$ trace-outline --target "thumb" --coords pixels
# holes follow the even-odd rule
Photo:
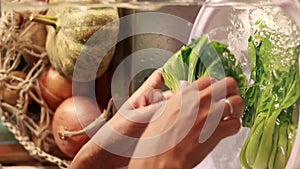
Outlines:
[[[157,69],[159,70],[154,71],[143,84],[129,99],[134,108],[137,108],[146,106],[150,104],[158,102],[164,100],[165,98],[161,90],[164,84],[162,73],[161,69]]]
[[[162,69],[158,69],[154,71],[143,84],[140,88],[139,90],[155,89],[160,90],[162,89],[164,83],[162,75]]]

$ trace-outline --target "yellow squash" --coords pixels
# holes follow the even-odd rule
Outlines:
[[[59,72],[68,79],[72,79],[76,81],[89,81],[101,76],[107,69],[114,54],[116,41],[117,39],[119,29],[118,12],[116,8],[108,7],[92,7],[87,6],[83,7],[81,6],[61,4],[62,5],[54,5],[50,7],[46,15],[32,15],[31,19],[38,22],[42,22],[48,25],[47,28],[47,35],[46,48],[51,65]],[[58,0],[53,0],[49,3],[58,3]],[[80,62],[77,60],[80,55]],[[76,74],[72,75],[74,71]]]

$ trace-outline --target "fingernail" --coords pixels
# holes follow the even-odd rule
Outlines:
[[[164,92],[163,91],[163,95],[165,99],[167,99],[171,97],[172,95],[173,97],[173,92],[169,90]]]
[[[153,90],[153,91],[149,93],[149,98],[150,104],[152,104],[160,101],[163,100],[164,97],[160,90]]]
[[[217,80],[214,78],[210,78],[210,80],[211,84],[215,83]]]
[[[179,84],[180,82],[180,88],[183,89],[187,87],[189,85],[188,81],[182,80],[180,80]]]

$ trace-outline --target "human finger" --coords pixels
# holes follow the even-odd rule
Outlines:
[[[163,100],[164,98],[161,92],[161,89],[164,83],[163,80],[162,73],[160,69],[159,69],[155,71],[149,76],[149,77],[135,93],[130,97],[128,101],[130,102],[133,108],[137,108],[145,106],[151,103],[151,102],[155,102]]]
[[[147,79],[142,85],[139,90],[153,89],[157,89],[161,90],[163,86],[164,82],[162,75],[162,73],[161,69],[158,69],[154,71]]]
[[[199,147],[196,148],[194,152],[195,155],[192,157],[197,157],[194,159],[195,163],[195,164],[200,162],[205,156],[206,155],[213,150],[213,149],[221,140],[225,138],[233,135],[237,133],[238,133],[239,130],[241,126],[241,123],[239,119],[235,118],[228,118],[228,119],[224,121],[220,121],[215,129],[213,129],[214,131],[209,135],[207,139],[203,140],[201,133],[202,133],[203,128],[201,128],[200,133],[198,137],[198,143]],[[204,147],[200,145],[204,144]]]
[[[143,107],[128,111],[129,110],[120,110],[120,112],[126,119],[136,123],[149,123],[153,121],[161,116],[163,112],[165,104],[165,102],[157,102]]]
[[[220,140],[230,136],[235,135],[239,131],[241,127],[241,123],[240,119],[229,117],[231,118],[225,119],[227,120],[220,121],[220,122],[214,133],[208,141],[212,141],[213,140],[219,142]]]
[[[214,108],[215,106],[217,110],[213,113],[218,113],[223,112],[222,117],[223,118],[230,117],[228,116],[235,118],[239,118],[241,117],[244,110],[244,106],[242,97],[239,95],[234,95],[224,99],[220,100],[214,103],[213,104]]]
[[[182,90],[188,86],[189,86],[189,82],[184,80],[180,80],[179,84],[180,82],[180,89]]]
[[[171,98],[174,94],[172,91],[168,90],[166,91],[165,91],[162,93],[164,98],[167,99]]]
[[[163,91],[156,89],[154,89],[149,92],[147,98],[146,96],[147,105],[154,104],[152,103],[157,103],[167,99],[166,97],[169,97],[173,96],[169,93],[161,92]]]
[[[239,90],[237,86],[237,82],[231,77],[227,77],[214,83],[208,88],[204,90],[208,90],[207,93],[210,93],[211,97],[211,98],[213,101],[217,101],[223,99],[232,95],[234,95],[239,94]]]
[[[198,90],[200,90],[200,91],[205,89],[216,82],[217,81],[213,78],[209,77],[202,77],[200,78],[193,83],[193,85],[196,85]]]

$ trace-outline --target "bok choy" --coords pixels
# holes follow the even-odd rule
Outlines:
[[[217,42],[209,42],[208,37],[205,35],[196,39],[193,39],[191,43],[183,47],[176,53],[164,64],[163,69],[163,76],[166,86],[174,92],[178,92],[180,89],[179,83],[181,80],[185,80],[191,83],[200,77],[209,76],[219,80],[227,76],[231,76],[237,81],[240,88],[246,88],[248,84],[247,78],[243,72],[241,65],[236,59],[233,54],[229,51],[227,45]]]
[[[218,42],[210,42],[207,36],[205,35],[195,39],[189,44],[184,46],[167,61],[163,67],[163,76],[166,86],[174,92],[180,91],[179,81],[185,80],[191,83],[200,77],[209,76],[219,80],[227,76],[233,77],[237,82],[244,100],[245,110],[242,119],[243,126],[251,129],[242,149],[240,156],[240,160],[241,166],[245,169],[283,169],[287,162],[291,152],[296,133],[298,114],[299,85],[298,57],[300,53],[300,47],[298,46],[284,48],[278,45],[279,35],[270,32],[262,37],[260,31],[250,36],[248,46],[249,59],[251,63],[251,84],[244,73],[241,65],[230,51],[226,45]],[[260,28],[263,30],[269,30],[262,22]]]
[[[259,26],[262,29],[250,37],[248,46],[249,50],[249,55],[252,66],[252,71],[251,78],[255,83],[247,89],[243,95],[246,108],[244,113],[243,122],[244,126],[251,127],[251,130],[241,151],[240,160],[242,167],[246,169],[283,169],[288,161],[296,134],[297,123],[299,111],[298,109],[299,89],[299,72],[298,59],[300,52],[300,46],[288,47],[284,47],[281,41],[285,35],[273,33],[262,21]]]

